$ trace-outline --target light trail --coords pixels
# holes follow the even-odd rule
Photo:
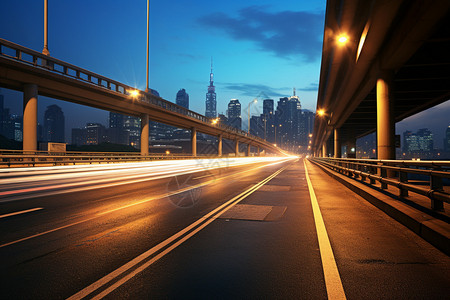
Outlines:
[[[41,168],[30,168],[25,172],[21,169],[11,169],[10,173],[19,172],[22,176],[2,179],[0,185],[0,202],[5,202],[24,199],[36,196],[35,194],[51,191],[65,193],[64,189],[77,189],[77,191],[83,190],[83,187],[90,189],[107,185],[119,185],[148,180],[152,180],[210,170],[229,167],[243,166],[258,163],[268,163],[292,159],[295,157],[254,157],[252,158],[224,158],[170,161],[160,162],[123,163],[112,165],[97,165],[97,169],[92,166],[73,168],[73,166],[66,168],[58,167],[58,170],[64,171],[64,173],[52,174],[55,170],[47,167]],[[50,171],[50,175],[45,173]]]
[[[87,222],[116,211],[145,203],[177,194],[208,185],[217,181],[217,179],[214,179],[192,186],[182,189],[148,198],[119,207],[109,210],[97,213],[90,217],[84,219],[42,232],[13,241],[5,243],[0,245],[0,249],[1,248],[19,243],[25,241],[38,237],[64,229]],[[281,163],[286,160],[276,160],[263,166],[259,166],[243,171],[237,173],[233,173],[219,178],[221,180],[234,176],[239,175],[256,170],[262,168],[274,165]]]

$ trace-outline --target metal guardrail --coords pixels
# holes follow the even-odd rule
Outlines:
[[[219,156],[213,155],[200,155],[194,156],[190,155],[173,153],[169,154],[157,154],[141,155],[136,152],[68,152],[64,153],[58,152],[34,151],[4,150],[0,150],[0,168],[5,167],[25,167],[66,165],[87,164],[115,163],[130,162],[137,162],[157,160],[195,159],[202,158],[213,158]]]
[[[325,158],[319,158],[315,157],[310,159],[315,162],[348,176],[366,182],[367,178],[372,186],[378,181],[383,189],[387,189],[388,185],[398,188],[400,197],[407,197],[409,192],[413,192],[430,198],[431,202],[431,208],[434,210],[444,210],[443,202],[450,203],[450,194],[444,191],[443,178],[450,178],[450,161],[425,161],[403,160],[381,160],[359,159]],[[427,187],[420,186],[409,181],[408,174],[418,174],[428,178]]]
[[[130,98],[132,93],[137,89],[95,73],[41,53],[19,45],[0,38],[0,56],[17,61],[67,77],[121,94]],[[212,119],[185,108],[147,92],[139,91],[139,95],[135,98],[143,103],[155,105],[166,110],[199,120],[208,126],[217,127],[226,131],[253,139],[263,143],[267,143],[264,139],[251,135],[247,132],[230,126],[218,123],[212,126]]]

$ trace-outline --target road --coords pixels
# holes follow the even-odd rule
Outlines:
[[[332,180],[311,164],[300,159],[259,159],[155,162],[151,164],[128,164],[24,169],[20,172],[0,171],[0,229],[1,299],[102,299],[176,299],[221,298],[324,299],[328,298],[369,299],[403,299],[446,298],[450,293],[450,258],[369,204]]]

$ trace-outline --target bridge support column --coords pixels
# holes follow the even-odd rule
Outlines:
[[[197,132],[195,127],[193,127],[191,131],[191,140],[192,156],[197,156]]]
[[[378,159],[395,159],[395,134],[394,109],[393,104],[394,104],[392,83],[393,81],[393,71],[384,71],[378,79],[376,87],[377,93],[377,141]]]
[[[235,140],[235,156],[238,157],[239,155],[239,141],[237,140]]]
[[[395,160],[395,132],[394,111],[393,86],[393,71],[386,70],[381,72],[380,76],[377,80],[377,87],[376,85],[377,93],[377,158],[385,160]],[[378,173],[383,177],[394,177],[394,172],[390,170],[382,170],[380,169]],[[387,184],[382,183],[382,188],[387,188]]]
[[[341,145],[340,138],[339,133],[340,135],[340,129],[336,128],[334,130],[334,157],[337,158],[341,158]]]
[[[27,84],[24,86],[23,97],[23,151],[37,151],[37,109],[38,87],[36,84]]]
[[[260,153],[261,150],[259,146],[257,146],[257,156],[261,156],[261,151]]]
[[[251,146],[252,145],[248,144],[247,149],[247,156],[250,157],[251,155]]]
[[[328,157],[327,152],[327,141],[324,141],[323,145],[322,146],[322,157]]]
[[[141,114],[141,139],[140,143],[141,155],[148,155],[149,153],[149,116],[146,114]]]
[[[221,133],[218,137],[218,156],[220,157],[222,156],[223,144],[223,139]]]

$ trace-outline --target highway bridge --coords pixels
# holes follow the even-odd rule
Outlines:
[[[22,153],[2,153],[3,163],[0,168],[0,289],[2,299],[269,299],[446,299],[450,293],[450,232],[449,199],[450,161],[399,161],[392,157],[392,124],[407,116],[448,99],[448,24],[450,3],[446,1],[354,1],[328,0],[318,107],[324,113],[316,118],[312,157],[284,156],[277,147],[244,132],[214,124],[207,118],[143,91],[134,95],[133,88],[70,64],[0,39],[0,86],[24,92],[24,146]],[[38,94],[140,117],[142,121],[142,134],[148,136],[148,119],[192,130],[193,155],[170,160],[148,153],[148,140],[138,154],[99,154],[41,155],[36,152],[36,103]],[[263,148],[266,155],[223,157],[220,142],[216,157],[203,157],[195,154],[196,131],[236,141],[236,155],[240,143],[248,143],[259,153]],[[353,146],[357,138],[376,130],[379,137],[378,159],[341,158],[341,145]],[[340,48],[334,43],[342,30],[352,43]]]
[[[210,135],[218,137],[218,155],[222,156],[222,139],[224,138],[235,141],[236,154],[239,154],[239,143],[247,144],[247,155],[249,155],[253,146],[259,155],[260,151],[281,154],[282,150],[262,139],[246,132],[226,125],[215,122],[211,119],[147,92],[138,90],[134,88],[92,72],[5,40],[0,38],[0,86],[24,92],[24,100],[23,131],[23,150],[30,151],[37,151],[37,108],[38,94],[58,99],[141,118],[141,154],[146,156],[149,152],[149,119],[161,123],[191,130],[192,152],[193,157],[197,155],[197,131]]]

